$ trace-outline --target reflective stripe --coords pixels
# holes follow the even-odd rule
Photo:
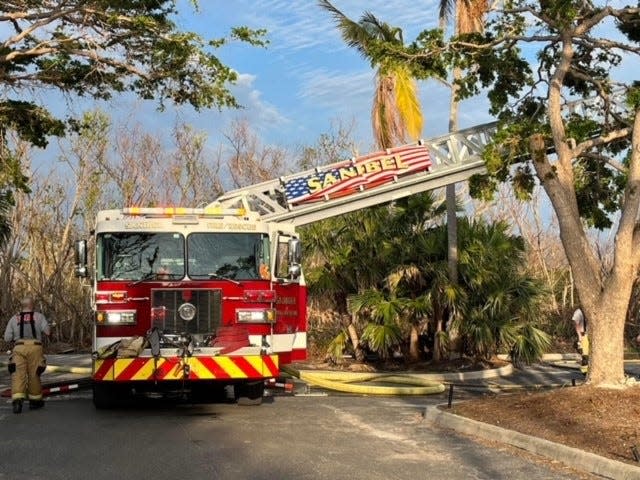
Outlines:
[[[94,360],[93,371],[93,379],[100,381],[140,381],[183,380],[187,371],[187,380],[260,379],[279,376],[278,359],[277,355],[241,355],[237,356],[192,357],[184,359],[180,357],[161,357],[156,360],[148,357],[100,359]]]

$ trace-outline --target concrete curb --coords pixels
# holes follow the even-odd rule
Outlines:
[[[549,353],[547,354],[543,354],[540,361],[544,362],[563,361],[569,360],[580,361],[581,357],[578,353]],[[510,361],[510,356],[507,354],[498,354],[497,358],[504,361]]]
[[[458,432],[508,444],[547,458],[562,462],[578,470],[585,471],[608,478],[619,480],[640,480],[640,468],[578,449],[492,425],[445,412],[437,407],[427,406],[425,413],[425,420],[437,426],[452,429]]]
[[[424,374],[413,374],[426,380],[430,380],[444,382],[466,381],[487,379],[501,377],[511,375],[514,370],[513,364],[510,364],[494,369],[483,370],[467,372],[454,372],[446,373]]]

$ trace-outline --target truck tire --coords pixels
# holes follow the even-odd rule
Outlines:
[[[262,403],[264,392],[264,381],[259,381],[257,382],[250,382],[238,384],[235,387],[237,400],[237,404],[241,406],[256,406]]]
[[[127,400],[131,399],[131,390],[128,385],[114,384],[103,382],[94,382],[93,387],[93,402],[96,409],[110,409],[120,407],[126,404]]]
[[[93,383],[93,400],[94,406],[98,409],[109,409],[114,407],[115,399],[115,393],[111,387],[111,385],[107,385],[102,383]]]

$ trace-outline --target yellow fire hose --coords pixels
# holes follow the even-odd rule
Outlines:
[[[69,373],[86,375],[92,373],[92,367],[80,367],[51,365],[47,365],[45,372],[48,373]],[[0,367],[7,367],[8,363],[4,363],[0,362]]]
[[[281,370],[310,384],[331,390],[348,393],[371,395],[425,395],[441,393],[445,390],[445,386],[441,383],[426,380],[416,375],[402,374],[388,374],[370,373],[299,371],[287,366],[281,366]],[[372,381],[402,385],[404,386],[372,385],[362,385]]]

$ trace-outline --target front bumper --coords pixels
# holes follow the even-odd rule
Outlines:
[[[219,356],[165,357],[149,357],[97,359],[93,361],[93,380],[98,381],[128,382],[133,381],[187,381],[210,380],[260,380],[279,376],[278,355],[250,355],[228,356]]]

